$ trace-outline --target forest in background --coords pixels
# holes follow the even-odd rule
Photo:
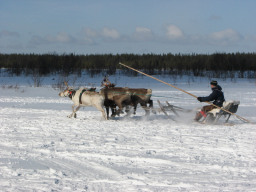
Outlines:
[[[37,74],[41,76],[52,74],[63,74],[67,75],[72,74],[76,74],[81,75],[81,71],[87,71],[90,75],[103,74],[115,74],[117,70],[122,69],[122,73],[132,75],[137,75],[137,73],[123,67],[118,63],[120,62],[153,75],[159,74],[205,76],[229,78],[233,78],[237,77],[242,78],[256,78],[256,53],[225,53],[203,54],[144,54],[140,55],[136,54],[95,54],[87,55],[65,54],[57,54],[53,53],[51,54],[0,54],[0,67],[12,75],[26,75]]]

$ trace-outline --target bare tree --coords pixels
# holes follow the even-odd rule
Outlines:
[[[34,71],[31,77],[34,84],[34,87],[41,87],[42,85],[43,79],[45,79],[41,76],[40,75],[37,71]]]

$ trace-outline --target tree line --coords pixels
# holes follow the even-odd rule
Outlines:
[[[118,69],[122,69],[122,72],[128,74],[137,75],[134,72],[124,68],[118,64],[120,62],[153,75],[156,74],[167,74],[203,76],[213,75],[215,77],[233,77],[236,73],[240,77],[255,78],[256,70],[256,53],[225,53],[203,54],[140,54],[93,54],[89,55],[65,54],[57,54],[54,53],[50,54],[0,54],[0,67],[6,69],[10,74],[17,75],[23,74],[28,75],[36,73],[40,75],[44,75],[57,73],[66,74],[66,75],[75,73],[80,74],[84,69],[93,75],[102,73],[115,74]]]

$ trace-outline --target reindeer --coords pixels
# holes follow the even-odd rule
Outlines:
[[[100,94],[105,97],[105,105],[108,112],[108,108],[110,107],[111,109],[116,107],[117,105],[119,109],[115,110],[115,114],[113,116],[117,114],[118,116],[121,112],[122,114],[122,108],[123,110],[124,103],[130,103],[131,99],[131,97],[129,93],[127,92],[127,88],[115,87],[105,87],[100,90]]]
[[[128,115],[129,113],[130,115],[130,106],[133,106],[134,112],[133,112],[135,115],[136,111],[137,105],[140,104],[146,112],[146,115],[148,115],[150,110],[153,106],[153,102],[150,98],[152,94],[152,90],[150,89],[146,89],[138,88],[136,89],[124,87],[108,87],[106,86],[100,90],[100,94],[104,96],[105,100],[104,104],[106,108],[107,112],[107,117],[109,117],[109,108],[111,108],[112,109],[112,116],[119,115],[122,113],[124,106]],[[113,110],[116,106],[118,106],[119,110]],[[149,107],[147,107],[147,104],[149,104]]]
[[[69,97],[74,103],[72,106],[72,113],[68,116],[69,118],[73,117],[75,118],[77,117],[76,113],[80,108],[82,106],[86,107],[87,106],[92,106],[96,108],[103,113],[101,114],[106,121],[107,117],[103,107],[104,107],[104,96],[103,96],[100,94],[98,92],[85,90],[84,88],[80,88],[79,90],[75,90],[69,87],[66,81],[65,84],[67,87],[64,91],[60,92],[59,95],[61,97]]]
[[[136,114],[137,105],[140,104],[143,109],[145,110],[147,116],[148,114],[149,116],[150,110],[153,106],[153,101],[150,99],[152,95],[152,89],[136,88],[129,88],[129,91],[131,95],[131,105],[132,105],[134,109],[133,114]],[[149,104],[149,107],[146,105]]]

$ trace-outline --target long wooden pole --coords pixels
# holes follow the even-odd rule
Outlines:
[[[135,71],[149,77],[158,81],[172,87],[181,91],[195,98],[199,98],[197,96],[186,91],[175,86],[171,84],[154,77],[138,70],[126,65],[122,63],[118,63],[121,65],[125,67]],[[224,111],[232,115],[233,115],[242,120],[249,123],[253,123],[252,122],[240,116],[225,109],[214,104],[210,102],[206,101],[205,103],[215,106],[215,107]]]

